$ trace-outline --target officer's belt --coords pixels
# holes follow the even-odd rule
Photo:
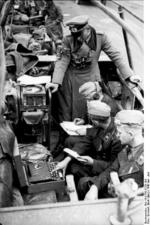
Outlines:
[[[79,69],[84,68],[87,66],[91,65],[91,60],[90,60],[86,58],[80,58],[82,59],[75,60],[71,60],[71,66],[72,66]]]

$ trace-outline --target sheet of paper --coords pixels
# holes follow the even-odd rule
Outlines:
[[[57,56],[55,55],[38,55],[38,58],[40,62],[55,62],[57,60]]]
[[[66,148],[64,148],[64,152],[65,152],[77,160],[81,162],[87,162],[87,159],[86,159],[81,156],[76,152],[70,149]]]
[[[43,84],[50,83],[51,79],[51,77],[49,76],[41,76],[35,77],[27,75],[23,75],[17,79],[17,82],[19,82],[19,84],[24,85],[32,85],[36,84],[35,85],[39,84]]]
[[[89,128],[93,127],[89,124],[83,125],[77,125],[73,122],[69,121],[62,121],[64,122],[60,123],[61,127],[70,135],[72,135],[79,136],[80,134],[78,132],[79,129],[84,128]]]

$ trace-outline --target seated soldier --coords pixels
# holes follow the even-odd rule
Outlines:
[[[123,110],[118,112],[115,119],[115,124],[116,122],[118,132],[118,136],[121,142],[123,147],[122,151],[118,155],[118,156],[111,166],[97,176],[91,178],[85,177],[87,178],[81,178],[79,182],[78,189],[81,199],[89,200],[93,200],[98,198],[104,191],[107,187],[110,180],[110,172],[114,171],[118,173],[120,180],[123,181],[128,178],[133,178],[137,184],[141,187],[143,186],[143,154],[144,148],[142,131],[144,118],[143,113],[137,110]]]
[[[111,109],[111,116],[113,117],[115,116],[117,112],[121,110],[121,106],[119,106],[113,98],[112,98],[107,94],[102,92],[102,89],[99,83],[100,82],[93,82],[89,81],[80,86],[79,91],[80,94],[88,101],[95,100],[99,100],[109,105]],[[83,127],[79,129],[78,132],[80,136],[71,136],[68,138],[67,138],[65,142],[68,147],[68,142],[69,144],[69,146],[72,148],[76,142],[80,141],[81,136],[86,135],[87,128]],[[83,119],[84,118],[75,118],[74,121],[76,125],[89,124],[90,122],[88,119],[88,115],[87,113],[87,118]],[[59,160],[61,160],[63,158],[64,154],[62,152],[59,156]]]
[[[47,34],[52,38],[54,42],[56,42],[60,40],[62,40],[63,36],[63,27],[62,29],[63,16],[61,8],[56,5],[55,4],[53,0],[45,0],[46,6],[42,13],[45,19],[45,25],[47,30]]]
[[[122,110],[121,109],[114,99],[107,94],[103,91],[101,86],[100,86],[99,82],[94,82],[88,81],[90,82],[87,82],[80,86],[79,91],[79,93],[83,95],[86,99],[87,101],[94,100],[100,100],[100,101],[105,103],[109,105],[111,109],[111,116],[113,116],[114,117],[118,111]]]
[[[116,138],[116,128],[114,124],[114,121],[110,114],[111,109],[107,104],[103,103],[98,100],[88,102],[88,115],[94,127],[87,129],[87,135],[79,138],[77,142],[70,141],[66,147],[70,148],[74,151],[81,155],[87,155],[81,158],[87,162],[83,164],[83,161],[72,160],[72,159],[69,155],[57,165],[56,169],[63,169],[67,167],[67,173],[72,173],[74,174],[76,185],[81,177],[84,177],[97,175],[107,168],[116,158],[121,149],[121,145],[120,141]],[[70,137],[71,139],[76,137]],[[67,164],[71,161],[69,165]]]
[[[112,98],[107,94],[103,92],[101,87],[99,83],[100,82],[93,82],[89,81],[80,86],[79,91],[80,94],[83,95],[84,99],[85,97],[87,101],[96,100],[100,100],[100,101],[105,103],[110,106],[111,110],[111,116],[113,117],[115,116],[117,112],[121,110],[121,106],[119,106],[113,98]],[[88,116],[85,120],[81,118],[75,118],[74,120],[75,124],[79,125],[82,124],[91,122],[89,121],[88,121]],[[79,134],[82,135],[86,135],[86,130],[81,129],[80,131],[79,129]]]

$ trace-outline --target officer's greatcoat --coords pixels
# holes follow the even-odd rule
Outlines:
[[[80,48],[74,49],[74,40],[71,35],[64,38],[63,44],[62,55],[61,59],[56,62],[55,68],[52,81],[53,82],[61,85],[59,89],[58,95],[58,99],[56,103],[58,106],[57,108],[59,116],[59,120],[62,121],[66,120],[70,121],[77,117],[85,118],[86,110],[86,102],[84,98],[79,94],[79,87],[84,83],[90,81],[100,81],[101,79],[100,72],[98,64],[98,61],[101,51],[104,51],[106,53],[119,69],[124,79],[125,79],[132,75],[132,71],[131,70],[124,60],[119,51],[114,48],[108,38],[104,33],[96,34],[96,42],[97,42],[95,50],[88,46],[88,42],[83,42]]]

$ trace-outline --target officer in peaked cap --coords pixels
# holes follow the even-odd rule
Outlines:
[[[88,24],[89,17],[85,15],[81,15],[83,16],[79,16],[75,17],[72,19],[66,22],[66,26],[69,26],[69,28],[72,34],[73,33],[81,32],[85,26],[86,25]]]
[[[81,15],[83,16],[78,16],[71,19],[66,22],[67,27],[68,26],[75,25],[84,25],[88,23],[89,17],[86,15]]]
[[[121,73],[124,79],[128,79],[133,78],[133,71],[129,67],[129,66],[123,58],[120,52],[116,48],[107,35],[102,32],[97,33],[95,29],[88,23],[88,16],[84,15],[73,18],[65,23],[69,27],[71,34],[64,37],[62,46],[61,57],[57,61],[55,65],[52,81],[49,85],[52,91],[52,93],[58,90],[57,97],[57,104],[56,108],[58,113],[58,118],[59,122],[66,121],[72,121],[76,118],[84,118],[87,114],[86,100],[79,92],[79,87],[86,82],[91,81],[101,81],[101,76],[99,68],[98,60],[102,50],[109,56]]]

